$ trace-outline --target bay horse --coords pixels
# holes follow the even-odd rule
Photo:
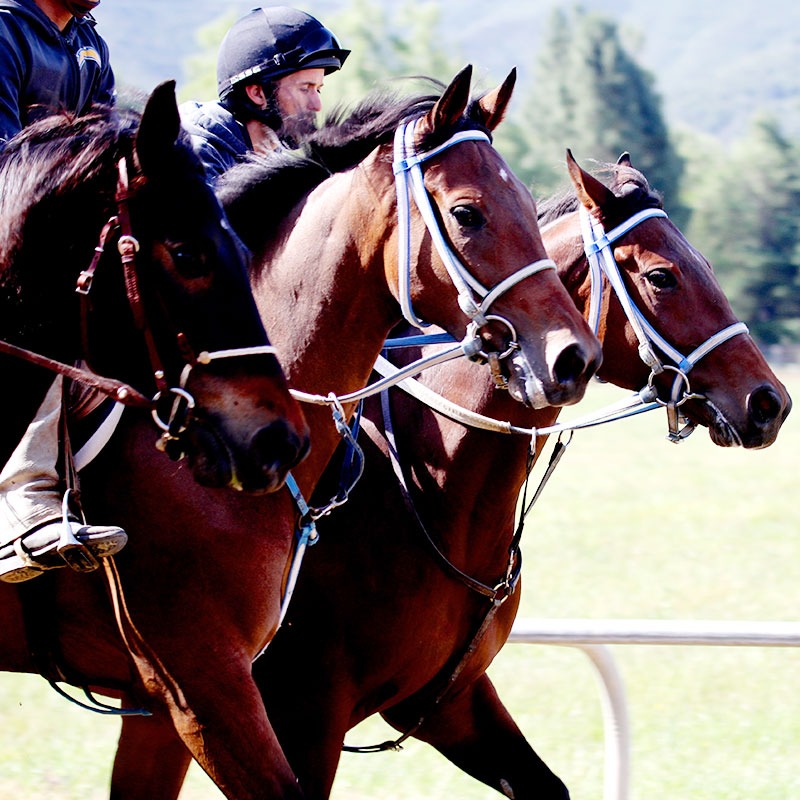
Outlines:
[[[4,460],[17,443],[58,369],[122,402],[136,402],[129,413],[141,430],[143,464],[161,462],[162,473],[178,470],[188,478],[182,489],[192,496],[193,487],[233,494],[275,492],[308,449],[308,427],[271,347],[251,291],[246,253],[230,226],[180,125],[173,81],[154,89],[141,114],[99,107],[81,118],[58,114],[31,125],[7,143],[0,157],[0,328],[6,412],[0,431],[0,451]],[[87,576],[65,568],[20,585],[0,584],[0,668],[6,671],[49,671],[31,652],[37,637],[48,638],[63,622],[64,653],[81,652],[75,670],[84,669],[88,680],[116,674],[132,681],[125,648],[119,639],[100,570]],[[184,561],[159,574],[159,565],[140,564],[141,572],[126,571],[125,579],[145,587],[153,581],[168,583],[172,571],[191,566],[192,536],[180,542]],[[161,520],[155,517],[150,526],[137,529],[133,538],[150,539],[149,549],[160,548]],[[175,428],[166,422],[174,398],[185,400]],[[180,466],[153,446],[160,440],[174,458],[187,454]],[[104,468],[123,474],[130,465],[123,459]],[[166,405],[150,399],[161,392]],[[153,423],[151,411],[168,432]],[[82,358],[90,367],[73,367]],[[92,515],[91,501],[82,505]],[[115,490],[127,496],[124,484]]]
[[[269,714],[285,752],[308,798],[328,798],[347,730],[377,712],[399,731],[431,744],[459,768],[507,796],[521,799],[566,798],[568,790],[533,750],[503,704],[485,671],[508,637],[519,604],[520,590],[511,591],[493,613],[493,590],[507,583],[514,546],[517,502],[530,467],[530,438],[465,427],[394,388],[390,394],[393,440],[414,510],[406,501],[391,460],[380,402],[369,401],[362,421],[367,469],[347,504],[319,522],[320,543],[309,551],[285,624],[254,669]],[[740,329],[707,261],[662,213],[661,201],[626,156],[612,168],[610,188],[586,172],[568,155],[573,193],[544,203],[539,211],[544,241],[578,307],[589,317],[592,292],[581,219],[584,212],[620,237],[611,243],[629,295],[668,345],[686,355],[726,330],[732,330],[687,371],[692,391],[681,409],[721,446],[765,447],[774,441],[792,402],[749,335]],[[550,427],[559,409],[527,409],[493,388],[474,363],[463,360],[441,364],[423,373],[419,381],[453,403],[524,429]],[[637,339],[620,303],[605,284],[597,319],[605,356],[599,376],[620,386],[638,391],[654,377],[639,355]],[[118,762],[135,761],[150,747],[146,721],[124,720]],[[661,398],[670,401],[674,372],[665,370],[653,378]],[[535,437],[535,457],[542,451],[546,437]],[[335,461],[319,488],[336,476]]]
[[[285,155],[236,167],[218,187],[228,217],[252,253],[250,281],[269,336],[292,387],[309,393],[346,393],[365,384],[388,331],[411,309],[483,352],[522,404],[567,403],[579,400],[600,359],[600,347],[546,258],[531,197],[490,144],[490,132],[502,121],[516,75],[475,102],[470,101],[471,70],[467,68],[438,96],[374,99],[314,143],[317,160]],[[103,618],[102,584],[65,578],[57,583],[58,609],[90,606],[103,622],[88,632],[71,613],[58,616],[61,662],[103,692],[119,689],[153,713],[146,725],[154,757],[117,765],[111,782],[114,798],[152,798],[178,790],[158,781],[171,746],[194,757],[228,798],[302,797],[302,792],[275,736],[252,676],[252,661],[271,639],[278,623],[284,577],[296,532],[297,512],[288,491],[253,497],[195,485],[184,469],[150,458],[139,421],[132,416],[98,459],[83,471],[82,486],[87,506],[122,523],[132,539],[116,561],[122,591],[117,599],[126,645],[134,652],[136,671],[131,668],[108,612]],[[311,408],[306,415],[312,430],[312,454],[292,473],[307,497],[340,439],[328,410]],[[409,169],[432,202],[427,226],[417,206],[404,207],[394,174]],[[157,524],[158,538],[136,534]]]

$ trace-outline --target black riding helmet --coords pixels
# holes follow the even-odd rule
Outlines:
[[[350,52],[341,48],[335,36],[316,19],[303,11],[283,6],[254,9],[235,23],[227,33],[220,47],[217,63],[218,89],[220,99],[225,100],[239,83],[264,83],[303,69],[322,68],[328,74],[340,69]]]

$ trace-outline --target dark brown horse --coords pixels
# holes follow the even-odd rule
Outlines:
[[[469,102],[470,70],[463,71],[439,97],[375,101],[314,145],[326,164],[292,157],[247,165],[232,172],[222,193],[231,219],[254,255],[250,279],[270,336],[293,386],[310,393],[344,392],[364,386],[385,337],[407,305],[451,333],[484,351],[519,400],[532,405],[578,401],[599,361],[600,347],[546,260],[532,199],[489,143],[489,133],[500,123],[513,88],[513,76],[478,102]],[[84,471],[83,486],[87,507],[124,525],[132,539],[117,561],[124,602],[122,627],[137,664],[133,673],[103,603],[102,584],[65,578],[57,584],[59,603],[59,635],[64,663],[96,687],[123,689],[154,713],[145,727],[156,747],[153,757],[117,765],[112,790],[114,797],[155,797],[177,791],[175,783],[158,786],[159,771],[167,756],[159,741],[171,740],[180,754],[190,752],[229,798],[299,797],[301,792],[274,734],[251,674],[251,662],[276,631],[284,574],[294,538],[297,513],[287,492],[252,498],[197,486],[184,469],[150,458],[141,421],[131,418],[100,457]],[[425,162],[424,184],[446,246],[444,254],[414,206],[409,209],[407,283],[399,279],[398,242],[403,236],[394,170]],[[327,409],[310,409],[313,455],[295,472],[301,488],[308,495],[339,440]],[[73,609],[89,607],[102,620],[90,631],[81,625]],[[448,256],[460,264],[454,278]],[[145,535],[155,525],[159,535]]]
[[[439,415],[401,391],[392,390],[391,407],[395,443],[415,512],[407,506],[390,462],[382,412],[374,402],[365,413],[366,471],[347,505],[320,523],[321,542],[309,552],[285,625],[254,669],[272,722],[308,798],[328,797],[346,732],[371,714],[380,713],[398,730],[430,743],[461,769],[508,796],[518,798],[565,798],[568,790],[533,751],[497,695],[485,671],[508,637],[521,594],[516,590],[492,615],[491,592],[475,591],[443,564],[422,532],[417,514],[435,544],[451,563],[485,589],[502,588],[508,576],[518,497],[527,472],[529,438],[473,429]],[[569,166],[576,193],[542,207],[543,238],[578,306],[590,315],[591,281],[581,223],[584,212],[620,236],[612,245],[628,294],[668,347],[687,355],[712,339],[717,344],[685,370],[693,395],[680,407],[691,420],[706,427],[717,444],[764,448],[773,441],[792,404],[750,337],[741,330],[705,259],[660,212],[661,202],[626,157],[613,169],[610,189],[582,170],[570,157]],[[462,359],[425,372],[420,382],[459,405],[522,428],[550,426],[559,413],[553,409],[531,412],[493,389],[477,366]],[[625,388],[641,390],[652,374],[638,354],[636,334],[606,282],[598,317],[605,350],[601,376]],[[121,762],[147,750],[147,721],[125,721]],[[652,379],[665,404],[671,400],[675,373],[667,369]],[[638,215],[639,223],[625,232],[616,229]],[[668,355],[656,347],[660,362],[672,363]],[[546,437],[536,439],[537,456]]]
[[[290,394],[253,299],[244,253],[181,130],[173,84],[167,83],[155,89],[141,115],[102,109],[79,119],[58,115],[32,125],[8,143],[0,159],[0,339],[68,366],[84,357],[99,374],[125,383],[128,398],[139,398],[143,407],[129,411],[132,422],[141,432],[141,464],[158,463],[162,473],[181,472],[189,498],[194,491],[235,495],[229,486],[259,494],[277,489],[308,447],[308,429],[299,406]],[[49,668],[32,651],[52,634],[65,654],[64,669],[74,665],[86,682],[139,683],[116,629],[101,571],[79,576],[64,568],[20,586],[0,584],[0,669],[33,672]],[[6,413],[1,434],[3,457],[15,446],[55,374],[20,357],[2,356]],[[188,466],[175,463],[154,448],[161,432],[151,419],[149,398],[160,390],[167,402],[153,404],[166,420],[176,391],[194,406],[189,415],[185,406],[167,447],[187,453]],[[139,563],[139,572],[125,567],[125,580],[145,588],[155,582],[168,584],[174,572],[190,566],[195,557],[189,535],[174,551],[183,553],[182,564]],[[150,525],[131,531],[133,551],[158,549],[167,513],[153,517]],[[119,475],[132,467],[123,458],[102,468]],[[79,277],[88,303],[84,312],[76,288]],[[87,495],[85,507],[91,519],[94,509]],[[203,510],[190,504],[189,514],[196,516]],[[86,369],[80,380],[96,381]],[[128,497],[124,484],[115,490]]]
[[[130,384],[149,398],[161,390],[169,407],[184,368],[183,388],[196,400],[193,422],[179,446],[187,453],[199,480],[212,485],[236,484],[255,491],[279,487],[286,470],[305,449],[306,428],[269,345],[249,289],[245,258],[213,194],[204,185],[200,166],[181,138],[173,84],[165,83],[152,94],[142,117],[105,110],[78,120],[56,115],[28,128],[5,146],[0,161],[0,339],[64,363],[86,358],[97,372]],[[6,355],[0,357],[6,386],[13,387],[14,412],[6,417],[0,433],[0,462],[5,463],[53,379],[53,372]],[[134,254],[124,269],[118,249],[127,243]],[[81,293],[75,290],[81,275]]]

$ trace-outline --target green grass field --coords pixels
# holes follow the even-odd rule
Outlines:
[[[794,620],[800,618],[800,520],[797,454],[800,450],[800,411],[794,411],[774,447],[753,452],[715,448],[701,429],[679,447],[664,441],[665,418],[661,412],[578,433],[528,523],[523,542],[525,558],[522,616],[616,618]],[[800,791],[800,650],[787,648],[613,646],[613,652],[626,682],[633,733],[632,800],[799,800]],[[6,675],[0,681],[0,798],[27,800],[94,800],[105,797],[119,723],[72,708],[37,677]],[[490,672],[501,694],[535,748],[568,785],[575,800],[601,800],[603,791],[603,733],[599,694],[591,665],[578,649],[554,646],[512,645],[499,654]],[[466,777],[424,745],[412,741],[401,753],[343,756],[333,800],[441,800],[487,800],[500,796]],[[181,800],[212,800],[222,795],[193,767]],[[380,721],[369,720],[348,736],[353,743],[381,742],[390,732]],[[618,390],[596,386],[587,403],[596,404],[620,397]],[[780,373],[795,398],[800,398],[800,371]]]

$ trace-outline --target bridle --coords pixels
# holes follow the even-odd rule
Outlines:
[[[156,394],[150,399],[128,384],[96,374],[84,364],[77,366],[66,364],[5,342],[0,342],[0,351],[50,370],[98,391],[122,404],[149,409],[162,434],[156,446],[176,459],[182,456],[179,445],[181,436],[188,428],[196,401],[185,388],[192,370],[197,365],[206,365],[216,360],[251,355],[275,355],[275,348],[265,345],[194,353],[183,333],[177,333],[176,342],[180,358],[184,363],[178,386],[170,386],[162,357],[156,344],[141,295],[137,254],[141,247],[132,229],[129,205],[130,195],[127,156],[117,161],[117,181],[115,197],[115,212],[103,226],[90,265],[79,274],[76,284],[76,291],[80,297],[81,336],[84,359],[89,353],[88,321],[90,306],[89,299],[97,269],[116,234],[116,245],[122,267],[126,295],[137,328],[143,335],[156,388]],[[171,400],[167,421],[162,418],[160,408],[164,400]]]
[[[688,400],[706,400],[705,396],[691,392],[688,373],[699,361],[717,347],[735,336],[748,333],[748,327],[742,322],[734,323],[715,333],[688,355],[684,355],[670,344],[647,320],[635,304],[626,288],[611,245],[642,222],[652,218],[667,218],[666,212],[657,208],[643,209],[607,233],[601,223],[582,206],[579,210],[584,249],[590,269],[591,285],[589,324],[594,333],[598,333],[604,274],[615,293],[637,338],[639,357],[651,371],[647,385],[652,390],[653,400],[666,408],[669,428],[668,439],[676,443],[687,437],[694,428],[694,423],[685,422],[682,428],[679,408]],[[669,400],[659,400],[653,385],[655,376],[666,370],[675,373]],[[659,356],[657,350],[674,363],[666,365]]]
[[[469,321],[462,347],[468,356],[475,359],[489,361],[495,381],[500,388],[508,388],[497,368],[497,363],[519,349],[516,332],[511,322],[499,315],[488,313],[493,303],[506,292],[523,280],[546,269],[555,269],[555,263],[548,258],[538,260],[521,268],[490,289],[486,288],[475,278],[446,241],[424,183],[422,165],[451,147],[465,141],[478,141],[492,144],[489,135],[476,129],[457,132],[443,143],[430,150],[418,152],[415,141],[418,118],[400,125],[395,131],[393,168],[396,189],[399,237],[398,252],[398,286],[401,309],[406,320],[417,326],[424,327],[428,325],[414,313],[411,297],[411,235],[410,212],[412,197],[416,205],[439,255],[458,294],[459,306]],[[502,325],[509,331],[509,343],[505,351],[498,353],[486,353],[477,331],[491,320]]]

